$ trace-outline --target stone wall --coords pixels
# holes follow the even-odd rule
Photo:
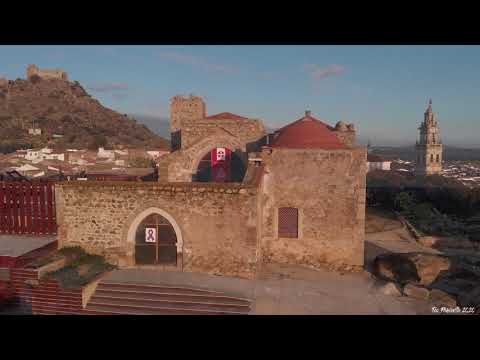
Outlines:
[[[219,130],[227,135],[235,136],[239,141],[248,145],[250,151],[254,151],[258,150],[257,142],[262,139],[266,134],[265,128],[260,120],[252,119],[248,119],[244,120],[240,119],[213,119],[191,120],[187,119],[182,121],[182,148],[184,149],[191,146],[200,140],[209,136],[213,133]]]
[[[33,65],[29,65],[27,69],[27,79],[29,79],[33,76],[37,76],[43,79],[51,79],[68,80],[68,76],[66,72],[60,69],[39,69],[37,66]]]
[[[206,117],[206,105],[201,97],[191,95],[188,97],[179,96],[172,97],[170,107],[171,114],[170,117],[171,143],[171,147],[173,151],[179,150],[181,148],[182,140],[182,125],[185,120],[198,120]]]
[[[247,143],[240,141],[238,137],[233,136],[219,129],[212,129],[212,132],[207,136],[203,138],[199,138],[197,142],[191,145],[187,148],[182,148],[181,150],[173,152],[159,159],[159,181],[180,182],[191,182],[194,176],[197,172],[199,161],[209,152],[215,148],[222,147],[230,149],[238,155],[246,164],[247,160]]]
[[[56,184],[56,192],[59,247],[79,245],[89,252],[106,256],[107,260],[122,267],[134,265],[134,241],[130,237],[134,224],[140,222],[139,215],[154,207],[170,215],[177,225],[180,232],[177,236],[183,244],[179,250],[182,254],[183,270],[249,278],[254,278],[257,266],[257,199],[255,186],[235,184],[162,183],[108,182],[68,182]]]
[[[416,154],[415,170],[416,174],[421,175],[427,175],[438,174],[442,172],[443,150],[443,144],[417,144],[415,148]],[[436,160],[438,155],[438,161]]]
[[[181,129],[183,120],[194,120],[201,119],[206,117],[206,105],[202,98],[197,96],[190,95],[189,97],[176,96],[171,99],[171,103],[170,107],[171,111],[171,131],[174,132]]]
[[[265,172],[259,193],[263,210],[261,228],[262,257],[267,261],[320,267],[327,263],[338,267],[363,265],[364,255],[365,204],[366,190],[366,148],[346,150],[322,150],[264,149],[262,156],[265,166]],[[278,210],[281,206],[299,208],[299,238],[278,238]]]
[[[353,130],[349,130],[345,131],[334,131],[340,141],[349,147],[352,147],[356,145],[356,132]]]

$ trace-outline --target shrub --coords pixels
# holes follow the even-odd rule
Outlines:
[[[429,220],[431,219],[433,215],[432,206],[430,203],[420,203],[422,204],[415,205],[412,210],[413,210],[413,213],[417,219],[421,221],[424,220]]]
[[[89,254],[80,247],[77,246],[73,247],[67,247],[61,249],[57,252],[67,258],[68,265],[58,270],[45,275],[46,279],[52,278],[57,280],[63,288],[72,288],[84,286],[94,279],[94,278],[102,273],[115,269],[116,267],[106,262],[103,256]]]
[[[100,134],[94,136],[89,146],[89,149],[94,150],[98,149],[100,147],[104,147],[108,144],[107,139],[104,135]]]
[[[129,164],[131,167],[144,168],[148,168],[152,167],[152,160],[148,158],[141,157],[137,157],[129,160]]]
[[[414,206],[415,202],[413,195],[407,192],[399,192],[395,197],[395,206],[398,210],[405,211],[410,211],[413,206]]]
[[[33,75],[29,78],[30,82],[33,82],[31,83],[35,84],[41,81],[42,80],[41,77],[40,77],[37,75]]]

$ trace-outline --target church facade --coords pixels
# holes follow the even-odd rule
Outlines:
[[[56,192],[60,247],[80,245],[90,252],[106,256],[109,261],[121,267],[148,267],[252,278],[256,276],[265,262],[272,262],[317,267],[353,268],[362,267],[364,259],[366,172],[367,148],[355,146],[355,128],[340,121],[333,127],[316,118],[308,111],[299,119],[271,134],[267,133],[261,121],[226,112],[208,116],[206,105],[200,97],[177,97],[172,98],[171,111],[172,152],[159,160],[159,183],[97,182],[69,182],[58,184]]]

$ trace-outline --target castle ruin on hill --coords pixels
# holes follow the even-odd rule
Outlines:
[[[68,74],[64,71],[61,69],[41,69],[35,65],[32,64],[27,67],[27,80],[31,80],[32,77],[37,76],[42,79],[54,79],[68,81]]]

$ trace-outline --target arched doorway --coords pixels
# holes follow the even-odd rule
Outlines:
[[[203,156],[198,165],[196,173],[193,178],[193,181],[200,182],[242,182],[245,175],[246,169],[245,165],[238,150],[234,152],[227,148],[219,148],[221,147],[213,149]]]
[[[137,226],[135,234],[135,264],[140,265],[165,265],[178,266],[178,258],[177,254],[180,252],[178,248],[179,244],[175,228],[167,218],[156,212],[146,216]]]

